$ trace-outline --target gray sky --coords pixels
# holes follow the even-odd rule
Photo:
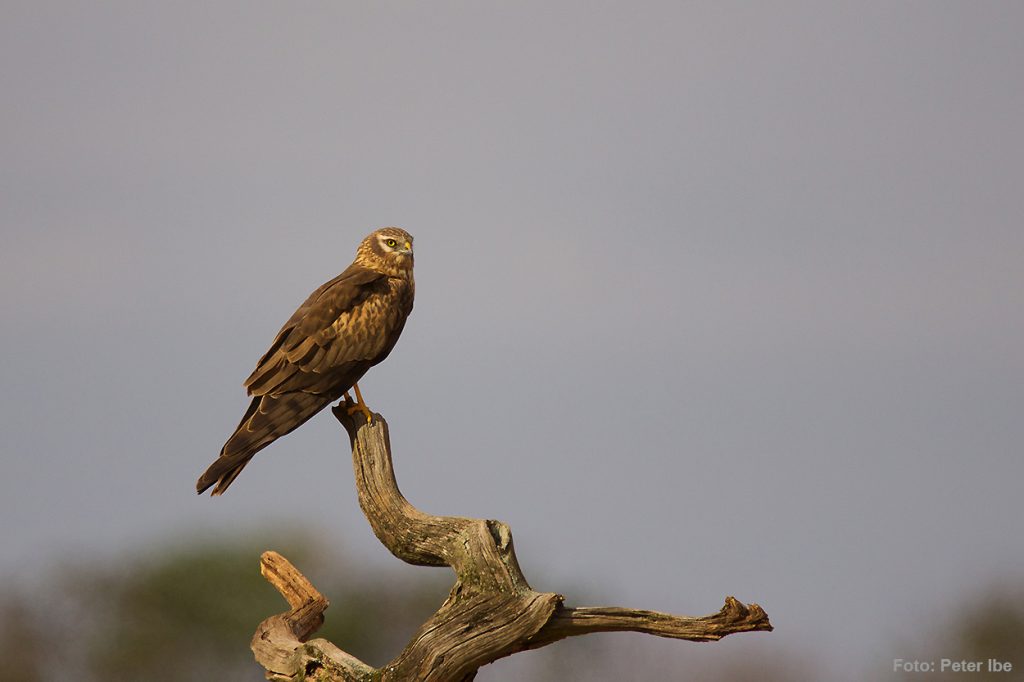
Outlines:
[[[376,226],[399,224],[416,235],[418,302],[397,350],[361,384],[370,405],[390,420],[399,482],[410,499],[426,511],[502,519],[512,526],[523,569],[538,587],[607,603],[698,615],[716,611],[727,593],[765,606],[778,630],[703,646],[624,635],[602,639],[662,679],[701,657],[796,651],[826,679],[884,678],[906,637],[995,580],[1020,581],[1024,419],[1024,87],[1024,5],[1017,3],[603,3],[56,3],[4,2],[0,24],[0,311],[3,326],[0,575],[27,575],[59,561],[299,519],[320,525],[324,539],[383,566],[398,563],[378,545],[356,506],[344,433],[324,415],[262,453],[222,499],[196,498],[193,482],[216,454],[246,405],[241,382],[298,302],[349,263],[359,240]],[[843,614],[835,625],[822,621],[822,609]]]

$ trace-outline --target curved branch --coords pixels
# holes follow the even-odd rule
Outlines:
[[[270,680],[398,680],[454,681],[471,680],[481,666],[518,651],[537,648],[571,636],[610,631],[633,631],[693,641],[714,641],[738,632],[770,631],[772,627],[765,612],[756,604],[747,606],[729,596],[719,613],[701,617],[677,616],[658,612],[610,607],[564,607],[561,594],[536,592],[530,587],[517,562],[510,529],[501,521],[427,515],[408,502],[399,490],[393,468],[387,424],[378,413],[367,424],[361,414],[352,416],[343,402],[332,410],[349,434],[359,503],[376,536],[396,557],[414,565],[451,566],[458,578],[448,598],[392,662],[376,670],[324,640],[304,641],[321,624],[327,600],[281,556],[268,551],[263,557],[263,572],[288,601],[292,611],[264,620],[252,642],[258,660],[267,670]]]
[[[264,667],[270,680],[291,681],[298,670],[308,675],[320,670],[330,675],[325,679],[352,681],[368,679],[374,671],[373,667],[342,651],[326,640],[315,640],[306,647],[306,639],[324,623],[324,613],[330,602],[286,559],[276,552],[268,551],[261,555],[261,573],[279,592],[292,608],[287,612],[266,619],[258,627],[251,644],[257,662]]]
[[[458,517],[443,517],[428,515],[409,503],[398,488],[390,455],[390,439],[387,424],[379,415],[374,415],[374,422],[359,429],[363,414],[349,415],[343,402],[331,410],[349,433],[353,455],[353,464],[359,503],[376,536],[395,556],[410,564],[436,566],[451,565],[449,550],[455,538],[472,524],[474,520]]]

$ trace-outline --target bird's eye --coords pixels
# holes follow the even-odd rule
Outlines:
[[[385,243],[388,247],[393,248],[397,246],[397,241],[394,239],[388,239],[384,241],[386,242]]]

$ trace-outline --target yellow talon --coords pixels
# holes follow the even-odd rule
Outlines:
[[[367,423],[372,423],[372,414],[365,404],[357,383],[353,385],[356,395],[356,400],[354,405],[348,405],[351,399],[347,391],[345,394],[345,400],[347,407],[347,413],[351,415],[357,412],[361,412],[366,418]]]

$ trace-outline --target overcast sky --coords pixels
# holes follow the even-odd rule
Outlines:
[[[602,636],[654,679],[672,678],[696,658],[796,652],[826,680],[884,679],[907,638],[993,582],[1023,581],[1022,500],[1024,423],[1024,4],[1008,2],[781,2],[82,3],[4,2],[0,14],[0,312],[2,576],[27,575],[61,561],[297,521],[323,528],[321,539],[384,567],[398,563],[372,537],[355,501],[346,437],[326,414],[259,454],[223,499],[196,498],[194,484],[245,410],[243,381],[282,323],[311,290],[347,266],[361,237],[380,225],[401,225],[416,236],[417,306],[393,355],[360,383],[368,402],[390,422],[399,484],[425,511],[502,519],[512,526],[522,567],[536,587],[603,603],[698,615],[718,610],[726,594],[764,605],[777,632],[735,636],[709,647],[632,635]]]

